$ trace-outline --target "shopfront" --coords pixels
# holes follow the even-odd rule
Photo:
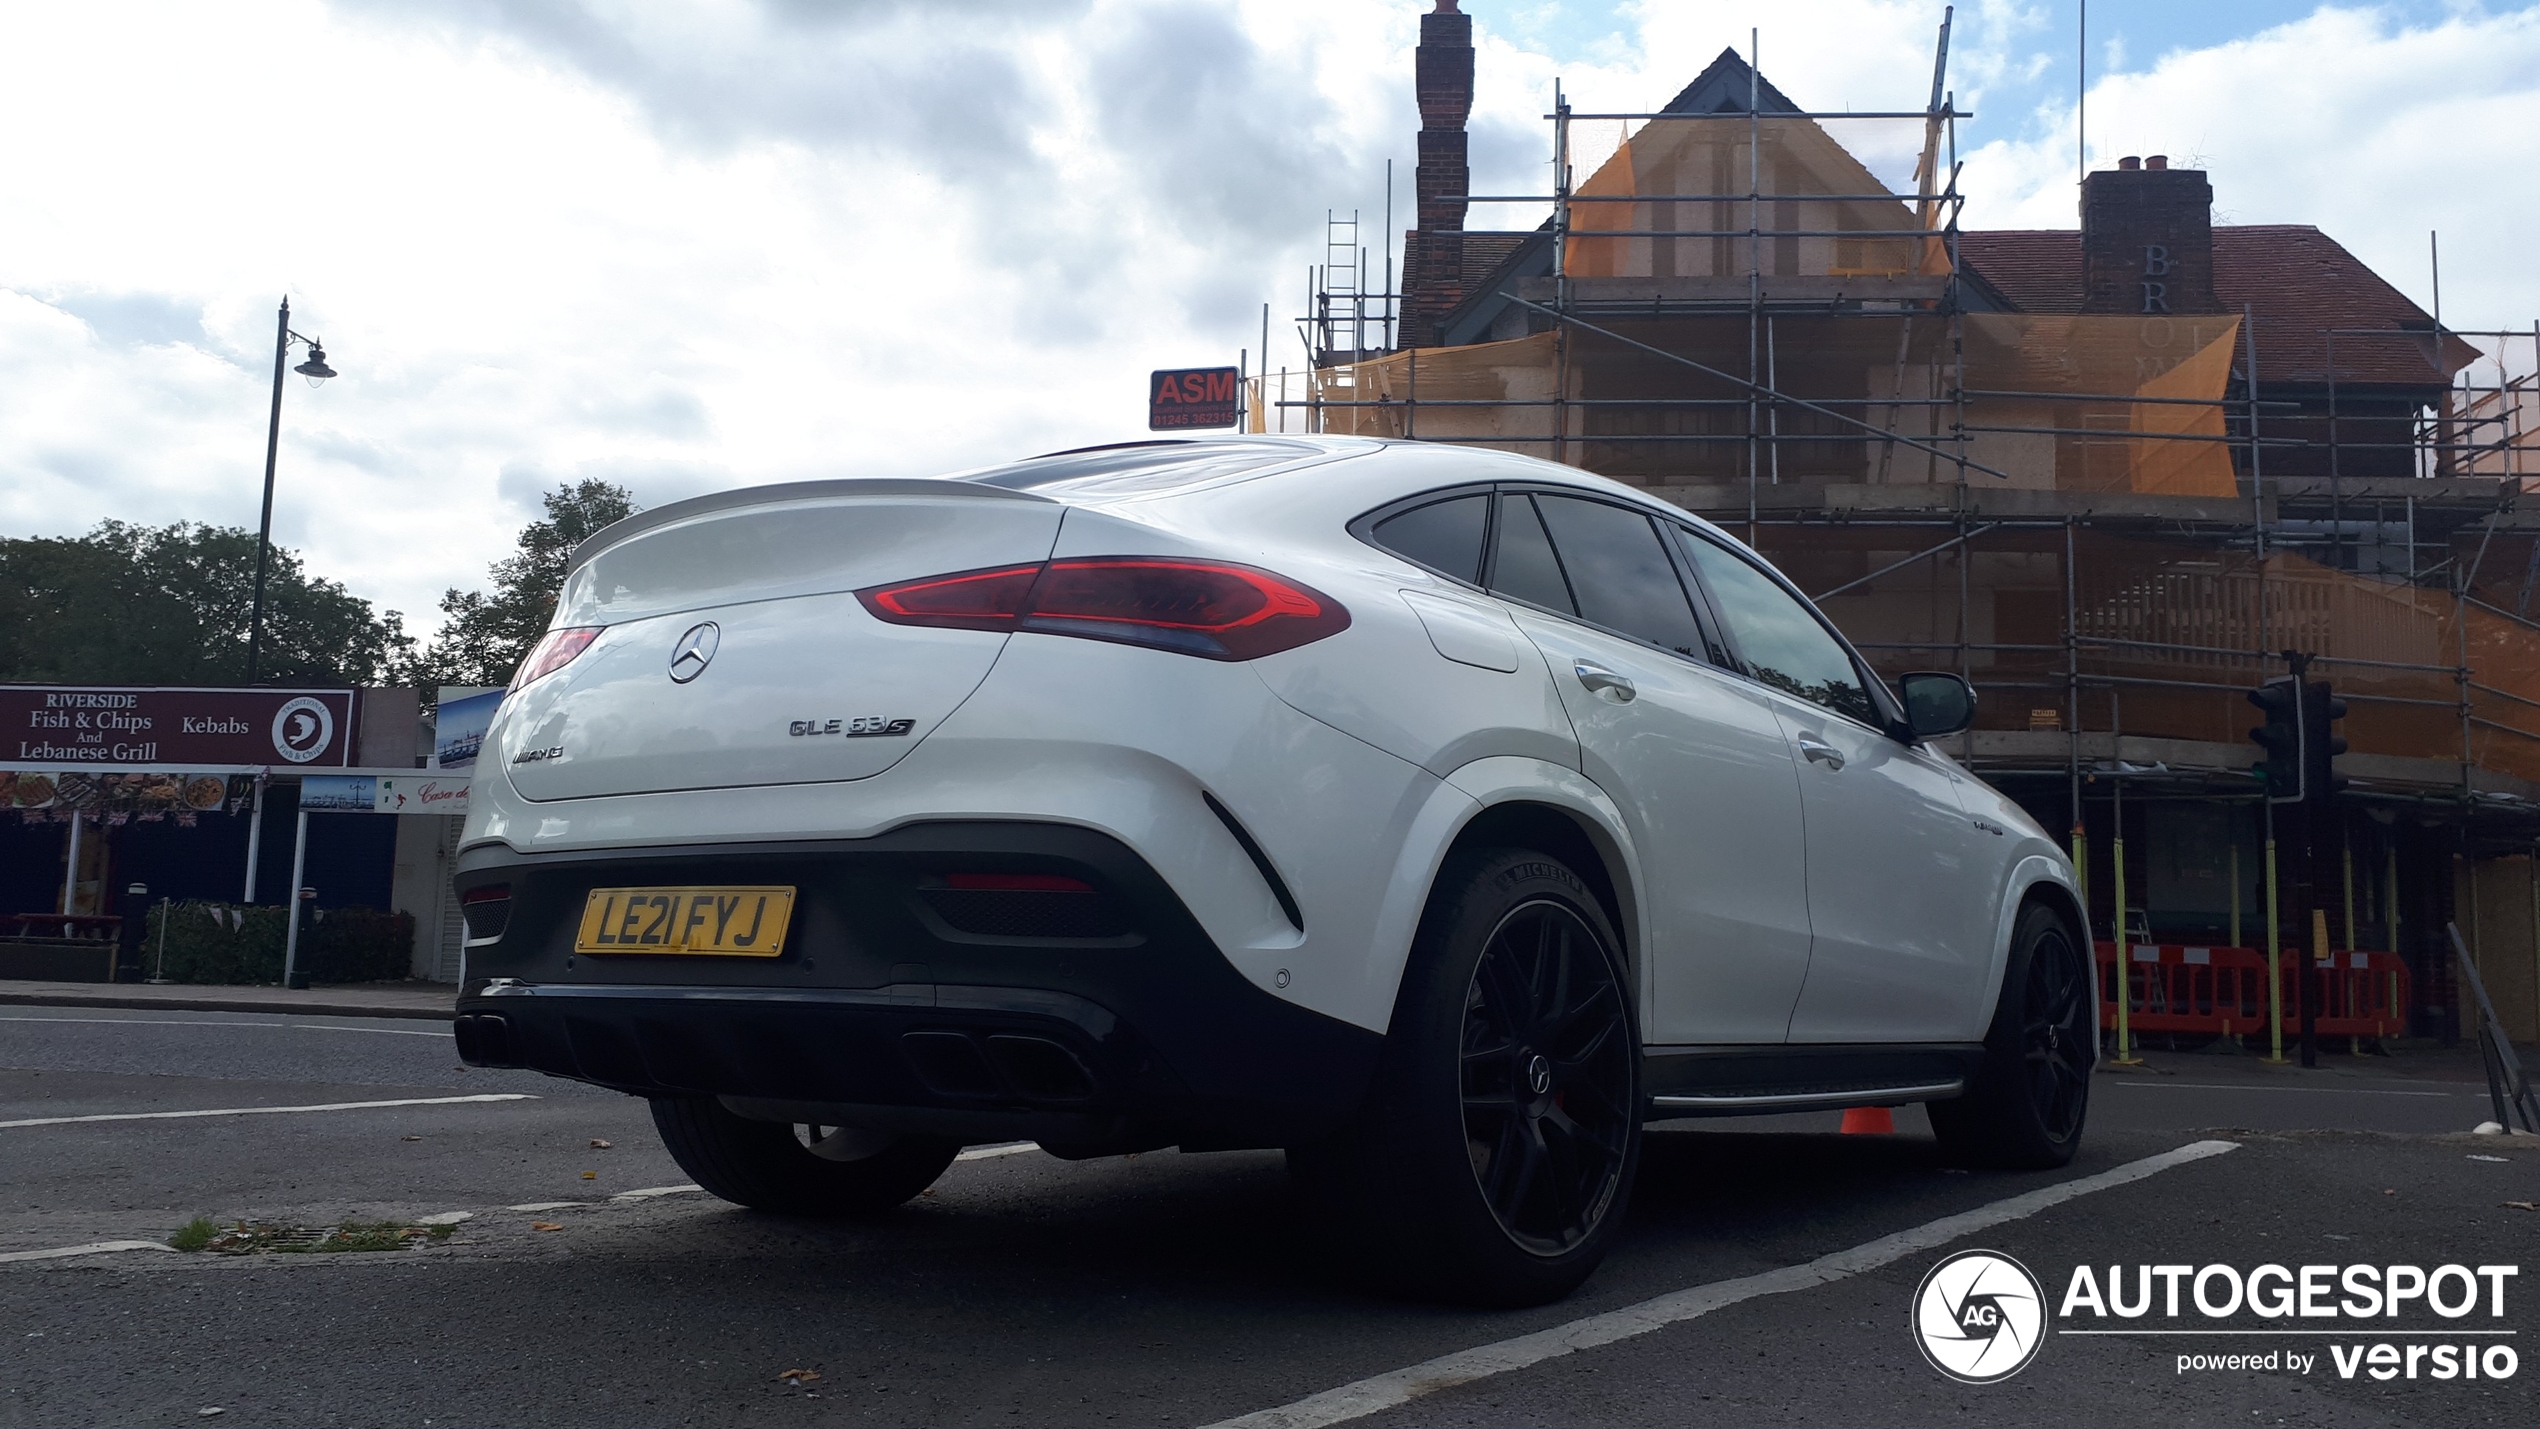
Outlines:
[[[63,956],[36,957],[25,948],[110,939],[135,898],[237,906],[286,905],[295,889],[314,889],[303,910],[368,909],[409,913],[415,921],[413,976],[455,978],[457,921],[447,893],[447,862],[465,806],[466,769],[433,770],[433,744],[415,691],[394,689],[0,686],[0,969],[7,976],[13,950],[25,976],[59,972]]]

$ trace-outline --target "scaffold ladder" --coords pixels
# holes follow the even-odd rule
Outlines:
[[[1327,209],[1326,250],[1317,297],[1318,336],[1326,359],[1336,349],[1345,349],[1353,362],[1363,356],[1367,348],[1365,296],[1362,280],[1364,262],[1359,240],[1360,219],[1357,209],[1345,216]]]

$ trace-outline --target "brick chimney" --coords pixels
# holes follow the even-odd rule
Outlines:
[[[1422,120],[1415,183],[1417,227],[1406,236],[1401,344],[1408,347],[1433,343],[1435,324],[1463,298],[1463,231],[1469,192],[1466,123],[1472,106],[1474,73],[1471,18],[1457,11],[1457,0],[1437,0],[1435,11],[1421,17],[1421,42],[1416,52],[1415,93]]]
[[[2222,310],[2212,284],[2211,188],[2205,171],[2169,168],[2166,155],[2122,158],[2116,170],[2089,173],[2084,180],[2081,206],[2084,312],[2117,314],[2213,313]]]

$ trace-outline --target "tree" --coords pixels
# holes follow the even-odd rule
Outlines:
[[[541,497],[547,515],[522,529],[516,553],[492,564],[493,593],[448,590],[439,604],[445,623],[413,671],[421,685],[504,685],[548,627],[574,550],[590,535],[639,511],[626,488],[595,479],[559,486]]]
[[[256,550],[254,531],[182,522],[154,528],[107,520],[81,538],[0,538],[0,681],[49,683],[234,684],[243,682]],[[398,611],[377,612],[341,584],[308,574],[298,553],[276,546],[269,569],[260,680],[272,684],[369,685],[387,682],[412,663],[415,648]]]

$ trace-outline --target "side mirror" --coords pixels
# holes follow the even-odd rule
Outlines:
[[[1966,679],[1952,672],[1907,672],[1899,678],[1899,686],[1906,712],[1905,731],[1914,741],[1960,732],[1972,724],[1976,711],[1976,694]]]

